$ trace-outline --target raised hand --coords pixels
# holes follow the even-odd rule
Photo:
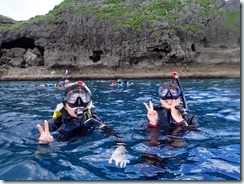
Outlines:
[[[173,118],[176,122],[179,122],[183,119],[182,116],[181,112],[177,109],[177,107],[180,103],[180,98],[176,99],[173,99],[171,106],[171,114]]]
[[[40,124],[37,125],[37,127],[40,133],[39,142],[39,144],[47,144],[54,141],[53,137],[50,133],[49,130],[49,126],[47,120],[45,120],[44,123],[44,130]]]
[[[179,105],[174,107],[178,110],[179,110],[179,111],[183,116],[187,114],[188,113],[188,109],[182,107],[182,106]]]
[[[113,161],[113,160],[115,161],[115,165],[118,166],[122,167],[121,168],[125,167],[127,163],[130,163],[129,160],[127,160],[124,154],[126,151],[125,147],[123,146],[118,146],[120,147],[116,148],[114,152],[108,162],[111,164]]]
[[[153,108],[153,104],[150,100],[149,105],[148,107],[147,103],[144,102],[144,104],[148,111],[147,116],[148,120],[149,118],[150,124],[156,125],[158,120],[158,114]]]

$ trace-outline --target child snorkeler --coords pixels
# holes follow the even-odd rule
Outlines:
[[[154,139],[151,140],[151,145],[156,144],[159,133],[159,131],[161,135],[175,135],[180,132],[184,131],[186,129],[190,129],[194,128],[198,126],[198,122],[197,118],[193,115],[187,113],[187,109],[183,108],[180,104],[181,100],[182,91],[178,85],[172,82],[165,82],[159,87],[158,92],[158,96],[160,97],[160,101],[161,105],[159,106],[154,106],[150,100],[149,105],[144,102],[144,104],[147,110],[148,125],[150,129],[149,132],[151,132]]]

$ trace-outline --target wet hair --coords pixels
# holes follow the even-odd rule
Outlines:
[[[169,82],[164,82],[161,86],[161,87],[166,88],[169,90],[170,89],[174,89],[178,88],[178,85],[172,81],[167,81]]]
[[[88,88],[84,82],[80,81],[79,81],[74,84],[66,88],[66,90],[64,96],[66,96],[70,91],[77,90],[84,90],[84,91],[89,93],[90,96],[92,96],[90,89]]]

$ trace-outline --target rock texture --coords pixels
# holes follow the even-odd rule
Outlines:
[[[49,71],[40,74],[40,79],[44,78],[53,70],[63,70],[68,68],[74,71],[83,70],[96,71],[94,78],[110,73],[109,71],[113,71],[112,77],[123,75],[127,73],[129,68],[131,72],[149,70],[152,68],[161,68],[166,66],[170,68],[185,68],[211,66],[214,68],[221,64],[224,66],[240,66],[240,32],[220,23],[223,16],[216,20],[208,16],[199,19],[197,15],[201,9],[196,3],[189,6],[186,14],[180,14],[181,18],[176,20],[169,20],[165,19],[149,28],[147,20],[140,26],[140,30],[130,27],[115,28],[116,22],[113,18],[109,19],[99,19],[94,14],[85,11],[75,12],[79,7],[88,5],[88,1],[82,0],[65,0],[64,2],[73,2],[70,6],[60,9],[57,7],[48,14],[55,14],[56,18],[47,15],[41,19],[35,19],[19,23],[22,25],[14,26],[16,22],[5,17],[0,17],[0,25],[9,25],[11,29],[4,29],[0,30],[0,76],[1,80],[26,78],[31,79],[28,75],[32,70]],[[224,11],[240,11],[240,2],[236,0],[230,0],[223,5]],[[194,21],[200,21],[201,29],[193,30],[180,29],[180,26],[175,26],[172,30],[172,25],[188,25]],[[94,0],[95,5],[92,9],[100,9],[104,7],[103,1],[98,1]],[[141,2],[141,7],[148,5],[149,2],[145,0]],[[16,70],[22,70],[18,76],[13,76]],[[135,3],[132,0],[122,1],[128,4]],[[112,6],[110,3],[105,6]],[[32,79],[37,79],[34,75]],[[236,73],[232,75],[239,76]],[[137,77],[140,77],[140,72]]]

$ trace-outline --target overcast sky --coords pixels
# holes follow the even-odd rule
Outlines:
[[[60,3],[65,0],[0,0],[0,14],[11,18],[18,21],[21,20],[27,20],[31,18],[31,17],[35,17],[37,15],[44,15],[54,8],[56,4],[57,5],[60,4]]]

